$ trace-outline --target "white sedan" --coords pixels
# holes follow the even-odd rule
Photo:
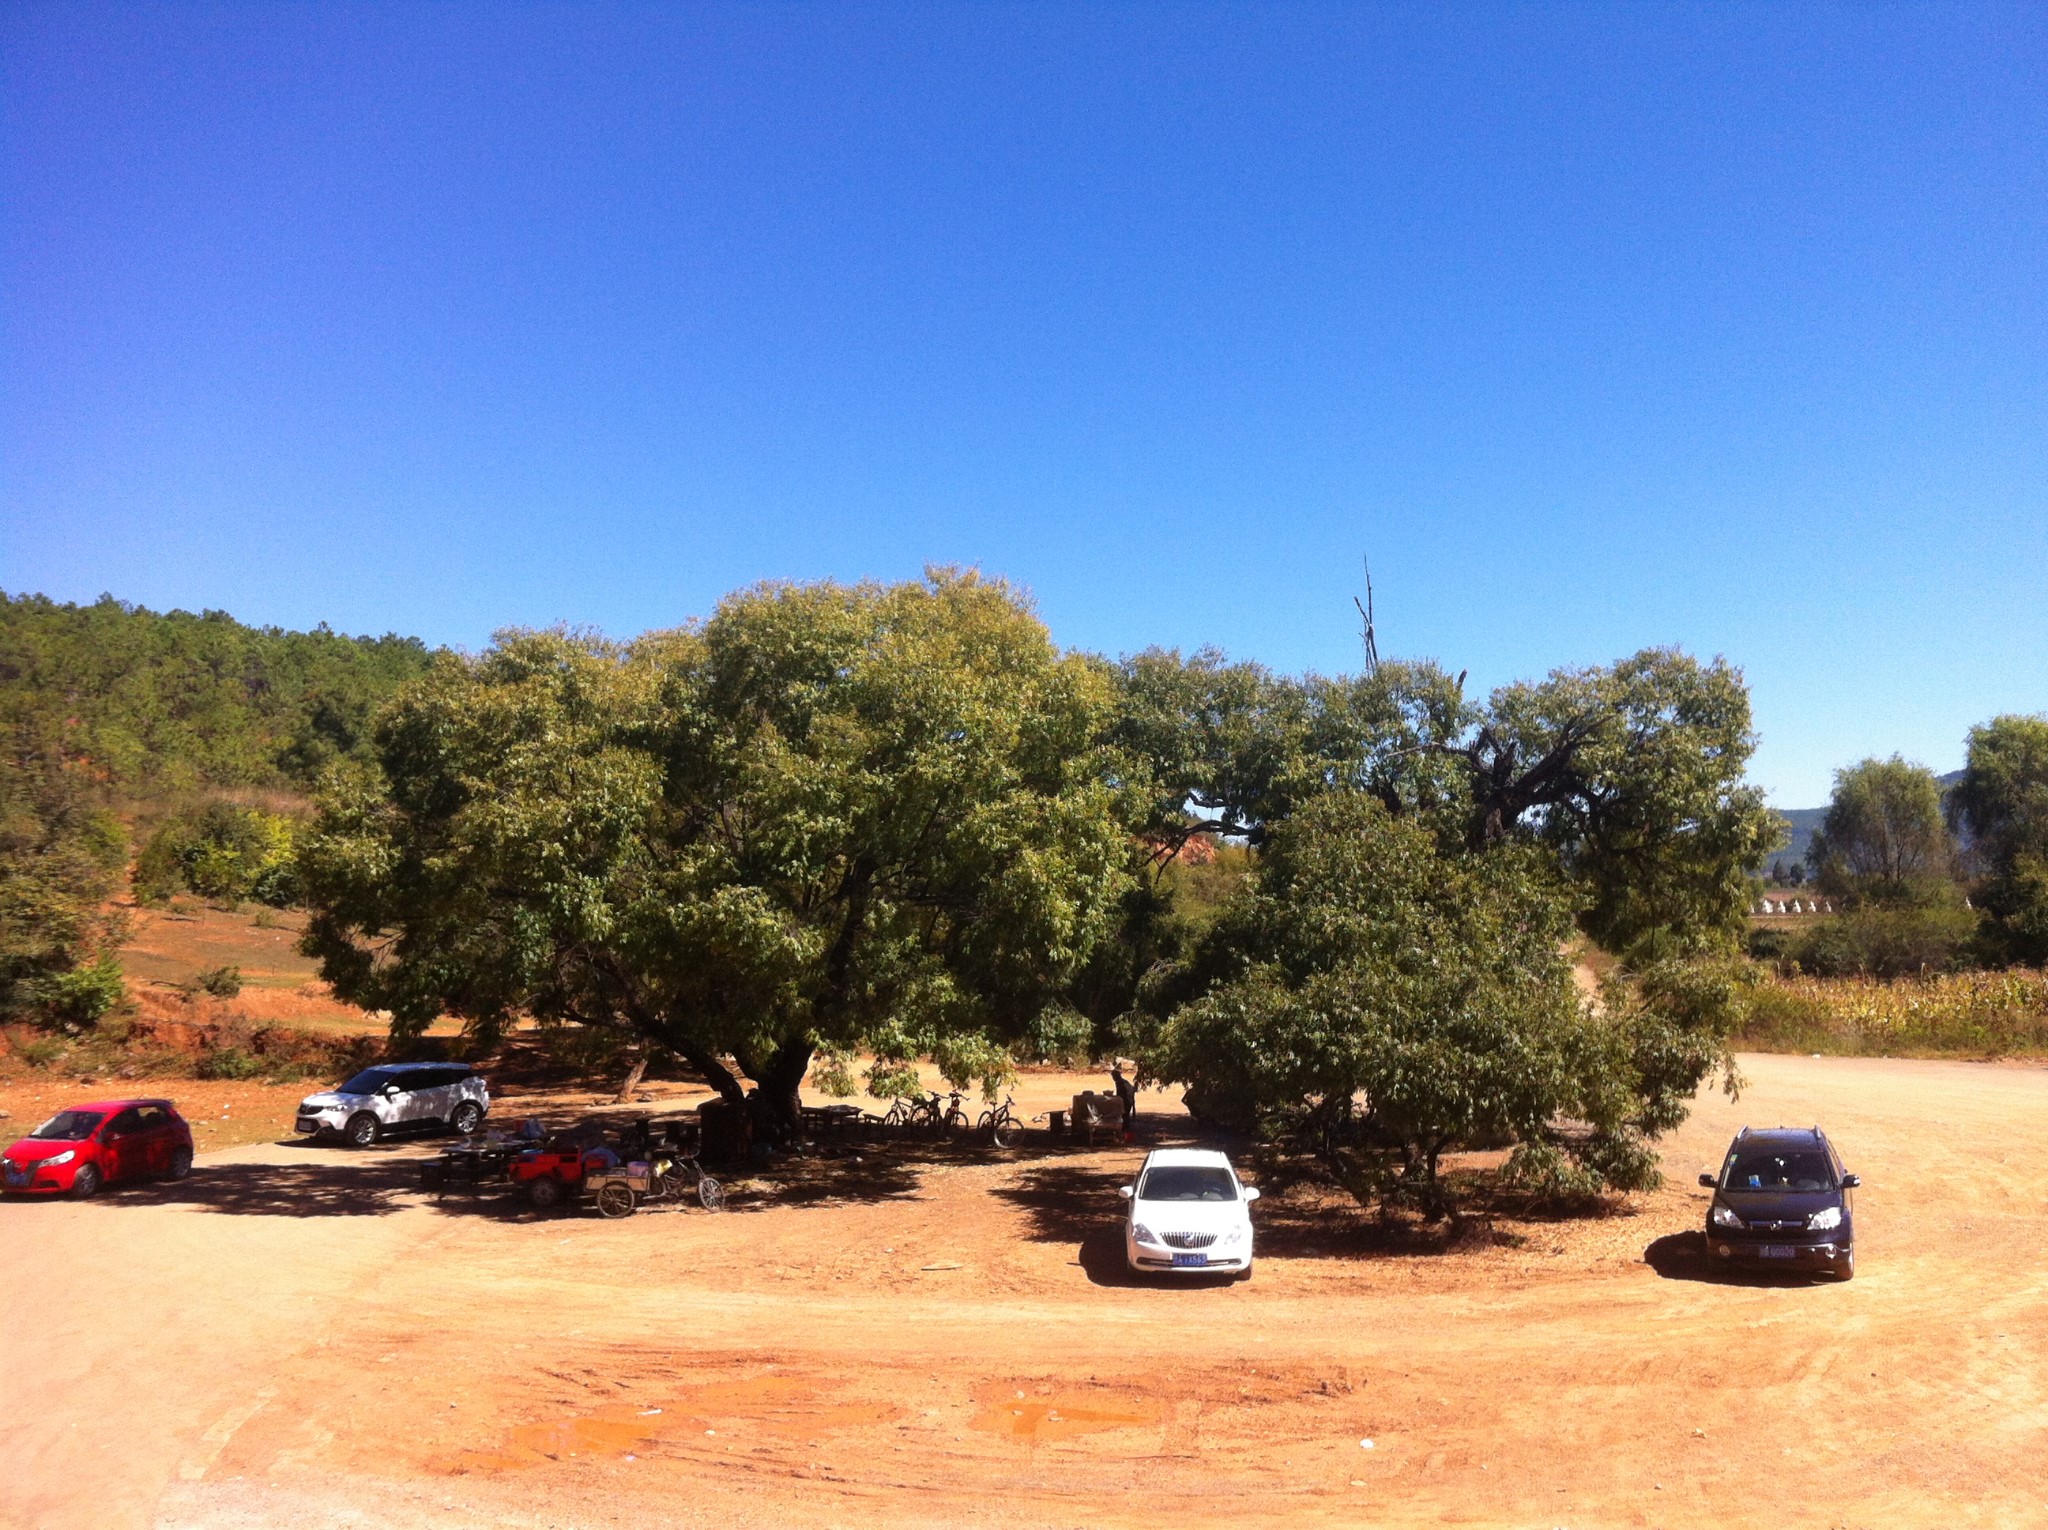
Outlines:
[[[1132,1271],[1186,1273],[1232,1272],[1240,1279],[1249,1278],[1253,1265],[1253,1233],[1248,1207],[1260,1197],[1258,1189],[1242,1185],[1224,1153],[1198,1149],[1160,1149],[1147,1155],[1135,1184],[1120,1187],[1119,1194],[1129,1203],[1125,1234],[1127,1260]]]

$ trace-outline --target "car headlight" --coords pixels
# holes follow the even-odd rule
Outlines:
[[[1730,1208],[1724,1205],[1716,1205],[1712,1211],[1710,1219],[1714,1225],[1726,1228],[1741,1229],[1745,1225],[1742,1219]]]
[[[1842,1212],[1839,1206],[1824,1209],[1809,1216],[1806,1224],[1809,1230],[1827,1230],[1839,1227],[1842,1221]]]
[[[1133,1223],[1132,1228],[1133,1235],[1137,1242],[1158,1246],[1160,1241],[1151,1230],[1142,1224]]]
[[[70,1162],[78,1155],[74,1148],[54,1155],[43,1160],[44,1165],[50,1167],[60,1166]]]

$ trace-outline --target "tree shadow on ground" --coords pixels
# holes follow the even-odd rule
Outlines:
[[[123,1204],[171,1205],[224,1214],[298,1217],[390,1215],[413,1203],[418,1189],[417,1160],[392,1157],[336,1163],[270,1164],[229,1163],[200,1166],[188,1179],[113,1187],[96,1203],[113,1209]]]

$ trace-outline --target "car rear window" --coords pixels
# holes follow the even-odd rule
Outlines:
[[[1180,1165],[1156,1167],[1147,1172],[1138,1193],[1138,1199],[1148,1201],[1191,1202],[1217,1202],[1234,1201],[1238,1198],[1235,1182],[1229,1171],[1218,1167]]]

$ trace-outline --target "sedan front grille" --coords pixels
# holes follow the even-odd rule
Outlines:
[[[1186,1250],[1206,1249],[1215,1243],[1217,1235],[1213,1233],[1170,1232],[1163,1234],[1163,1241],[1168,1247]]]

